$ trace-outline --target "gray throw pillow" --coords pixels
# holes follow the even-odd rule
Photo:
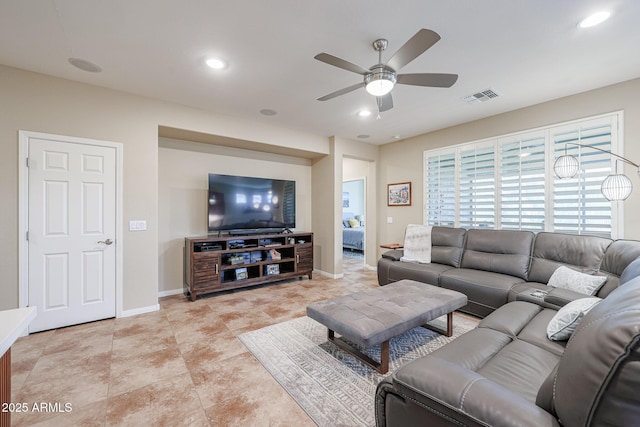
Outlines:
[[[595,295],[597,292],[603,285],[608,278],[605,276],[597,276],[578,272],[567,267],[561,266],[555,270],[555,271],[548,281],[547,285],[551,287],[556,287],[562,289],[566,289],[588,295]]]
[[[551,320],[547,326],[547,335],[550,340],[559,341],[564,341],[569,339],[575,330],[581,320],[595,305],[601,301],[601,298],[595,297],[589,297],[575,300],[562,307]]]

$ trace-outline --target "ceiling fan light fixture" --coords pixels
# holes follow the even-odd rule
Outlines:
[[[597,25],[603,22],[609,18],[611,14],[607,11],[601,11],[591,15],[579,22],[578,26],[581,28],[589,28]]]
[[[226,68],[227,66],[227,62],[219,58],[212,57],[210,58],[209,58],[205,61],[206,65],[213,69],[217,70],[221,70]]]
[[[374,96],[378,97],[383,96],[387,94],[392,90],[395,85],[396,81],[396,77],[394,73],[387,71],[380,71],[369,74],[365,77],[365,87],[367,92]]]

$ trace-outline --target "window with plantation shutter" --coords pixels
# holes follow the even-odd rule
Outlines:
[[[431,225],[442,225],[469,228],[486,228],[561,232],[575,234],[585,234],[616,238],[622,238],[621,211],[615,203],[607,201],[601,193],[601,184],[608,175],[616,172],[616,166],[622,171],[622,165],[617,165],[615,157],[590,147],[620,154],[622,145],[617,132],[622,125],[622,112],[614,113],[503,136],[424,152],[424,223]],[[553,173],[554,160],[565,152],[579,159],[580,169],[575,178],[559,179]],[[582,147],[571,144],[580,144],[590,146]]]
[[[614,124],[611,119],[601,119],[553,128],[551,134],[554,154],[554,158],[564,154],[571,154],[579,160],[580,169],[574,178],[560,179],[554,177],[553,186],[553,217],[554,231],[575,234],[587,234],[608,237],[612,236],[612,204],[601,194],[601,184],[604,179],[615,170],[615,158],[606,153],[590,148],[570,144],[574,143],[596,147],[606,151],[612,151],[612,135],[614,128]]]
[[[427,222],[432,225],[448,226],[453,227],[456,222],[456,182],[455,153],[450,152],[441,154],[434,152],[425,157],[425,173],[429,184],[426,188],[427,194],[426,200]]]
[[[521,135],[517,137],[507,138],[499,141],[500,153],[500,221],[502,229],[545,231],[545,138],[541,132],[536,135]]]
[[[488,144],[477,145],[473,144],[460,150],[458,189],[459,197],[459,226],[467,228],[495,228],[496,187],[495,182],[495,144]]]

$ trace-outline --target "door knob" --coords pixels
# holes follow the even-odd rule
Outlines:
[[[105,241],[98,241],[97,243],[109,245],[110,245],[114,242],[110,239],[106,239]]]

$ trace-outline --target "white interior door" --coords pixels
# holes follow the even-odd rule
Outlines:
[[[37,306],[38,314],[28,330],[34,332],[113,317],[116,313],[116,188],[116,151],[114,147],[87,144],[55,139],[30,137],[28,146],[28,306]]]

